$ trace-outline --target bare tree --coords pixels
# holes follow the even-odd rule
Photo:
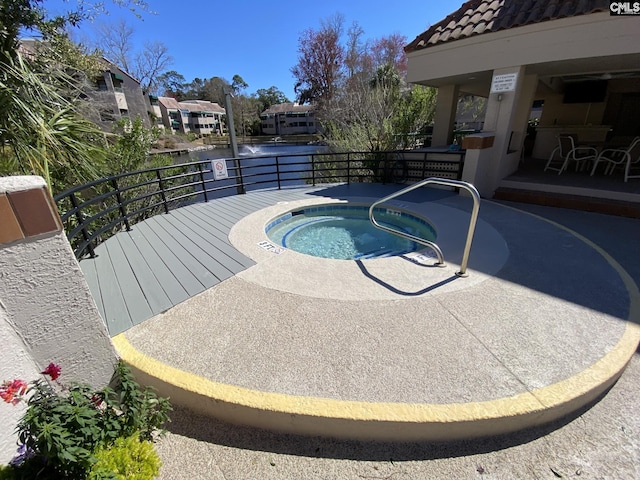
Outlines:
[[[331,114],[327,127],[330,133],[328,143],[338,149],[348,149],[356,151],[374,151],[392,149],[392,120],[395,110],[393,100],[397,98],[398,87],[388,82],[373,85],[371,80],[355,76],[352,80],[350,88],[343,91],[340,96],[333,99],[327,107]]]
[[[373,42],[371,48],[371,55],[373,59],[375,68],[381,67],[385,65],[390,65],[403,75],[406,73],[406,56],[404,50],[404,46],[407,42],[406,36],[396,33],[390,35],[381,37]]]
[[[169,55],[167,46],[159,41],[145,43],[143,50],[136,55],[134,69],[133,73],[140,82],[142,89],[149,92],[155,92],[159,86],[159,77],[173,62],[173,58]]]
[[[103,51],[106,58],[139,80],[144,91],[156,92],[160,85],[160,75],[164,73],[173,61],[165,44],[159,41],[147,42],[140,51],[134,52],[134,29],[122,19],[115,24],[102,24],[97,31],[96,47]]]
[[[354,77],[357,73],[367,69],[367,42],[363,40],[364,31],[360,25],[356,22],[354,22],[347,32],[347,41],[345,57],[344,61],[348,78]]]
[[[336,15],[321,23],[320,30],[307,29],[300,35],[298,50],[298,62],[291,70],[297,81],[295,88],[300,103],[315,101],[320,102],[331,100],[335,94],[342,76],[342,72],[344,57],[344,49],[340,43],[344,20],[341,15]]]
[[[108,60],[122,68],[126,72],[133,73],[132,68],[132,54],[133,44],[132,39],[134,32],[133,28],[127,25],[122,19],[115,24],[108,24],[104,23],[99,25],[97,31],[97,46]]]

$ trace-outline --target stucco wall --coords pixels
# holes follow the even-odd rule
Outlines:
[[[85,280],[64,233],[51,198],[41,177],[0,177],[0,224],[3,230],[0,234],[0,339],[2,347],[0,355],[0,381],[22,378],[27,381],[34,380],[51,361],[62,366],[61,382],[79,381],[102,387],[110,380],[116,356],[105,326],[98,312]],[[3,403],[1,412],[2,424],[0,431],[0,461],[7,461],[15,451],[15,437],[13,433],[19,409]]]
[[[0,344],[3,350],[2,359],[0,363],[0,381],[11,380],[18,378],[26,380],[37,378],[39,374],[39,370],[30,356],[22,339],[18,336],[14,327],[8,320],[5,309],[0,305]],[[17,446],[17,436],[14,432],[17,423],[26,409],[24,404],[12,405],[0,401],[0,463],[6,463],[15,455]]]
[[[6,246],[0,250],[0,270],[2,277],[0,284],[0,299],[6,310],[10,321],[28,348],[30,354],[36,363],[44,368],[50,362],[60,363],[67,378],[77,379],[97,385],[107,383],[112,372],[114,355],[108,334],[89,291],[82,273],[62,232],[50,237],[24,241],[10,246]]]

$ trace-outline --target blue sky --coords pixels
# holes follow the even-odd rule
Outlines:
[[[161,0],[147,0],[155,14],[144,13],[141,21],[125,9],[114,7],[107,1],[109,15],[100,17],[93,22],[85,22],[73,36],[78,39],[86,38],[95,28],[95,23],[115,23],[123,17],[134,30],[134,42],[139,47],[147,41],[162,41],[167,47],[175,62],[168,68],[182,74],[188,82],[196,77],[207,78],[218,76],[230,80],[237,73],[248,83],[247,94],[276,85],[290,100],[294,99],[294,80],[289,70],[297,63],[298,39],[302,31],[309,28],[318,29],[321,21],[338,13],[344,15],[346,28],[356,21],[364,30],[365,38],[372,39],[396,33],[406,36],[409,41],[461,6],[464,0],[408,0],[395,2],[391,0],[322,0],[315,2],[280,0],[267,1]],[[43,6],[52,13],[78,4],[73,0],[44,0]]]

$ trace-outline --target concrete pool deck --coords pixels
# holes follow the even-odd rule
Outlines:
[[[236,423],[289,432],[347,438],[386,440],[453,440],[502,434],[546,423],[584,407],[614,384],[638,346],[639,297],[636,284],[620,265],[597,245],[557,224],[503,205],[483,201],[469,264],[469,278],[455,276],[466,232],[471,200],[461,196],[417,196],[393,205],[432,219],[448,266],[435,268],[422,258],[390,258],[358,262],[317,259],[289,251],[279,254],[261,247],[266,221],[303,203],[344,201],[371,202],[375,198],[352,195],[327,195],[320,199],[271,205],[239,221],[229,234],[234,247],[256,261],[256,265],[114,338],[117,349],[144,382],[171,396],[174,403]]]

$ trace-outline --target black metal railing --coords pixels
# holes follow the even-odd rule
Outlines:
[[[228,177],[223,179],[215,179],[212,163],[222,159],[210,159],[119,174],[78,186],[54,196],[69,240],[77,258],[88,256],[95,257],[95,247],[118,231],[131,230],[132,225],[159,213],[168,213],[172,209],[189,204],[258,189],[327,183],[377,182],[386,183],[411,183],[433,176],[461,179],[465,151],[396,151],[382,152],[309,153],[224,159]]]

